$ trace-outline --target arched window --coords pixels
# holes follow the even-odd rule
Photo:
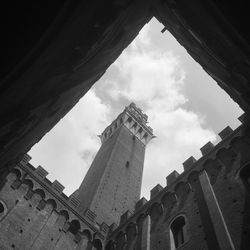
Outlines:
[[[179,247],[184,244],[187,240],[186,226],[186,222],[184,216],[179,216],[171,223],[170,230],[170,236],[171,250],[177,249]]]
[[[98,239],[94,239],[93,242],[93,248],[96,250],[102,250],[103,248],[102,249],[102,244],[100,240]]]
[[[70,223],[69,230],[68,228],[69,232],[70,232],[75,235],[76,235],[79,230],[80,232],[81,225],[80,227],[80,222],[77,220],[72,220]]]

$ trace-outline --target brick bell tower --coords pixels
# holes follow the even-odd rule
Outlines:
[[[75,193],[80,202],[79,209],[82,214],[88,209],[96,214],[96,221],[100,223],[104,221],[108,224],[114,223],[118,224],[121,215],[128,210],[133,211],[135,203],[139,200],[140,196],[145,151],[145,147],[150,140],[154,137],[152,128],[147,125],[147,115],[132,102],[103,132],[100,136],[102,144],[85,177],[79,188]]]

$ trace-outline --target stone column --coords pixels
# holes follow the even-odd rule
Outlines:
[[[223,250],[235,250],[235,248],[225,222],[224,218],[217,200],[212,186],[210,182],[209,178],[205,170],[200,174],[199,179],[204,197],[212,223],[220,249]]]
[[[151,219],[149,215],[146,215],[146,216],[143,221],[142,229],[141,244],[141,249],[146,250],[150,250],[150,235],[151,223]]]

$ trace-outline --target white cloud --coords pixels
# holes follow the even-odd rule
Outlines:
[[[182,171],[182,163],[192,155],[197,159],[201,156],[199,148],[209,141],[215,141],[216,137],[213,131],[202,128],[203,121],[197,114],[178,108],[177,109],[166,113],[158,113],[153,120],[150,121],[150,125],[154,128],[154,132],[157,136],[148,146],[146,155],[143,182],[142,195],[148,198],[149,196],[149,190],[159,183],[163,186],[165,186],[165,177],[170,173],[175,170],[181,173]]]
[[[121,90],[118,84],[113,84],[113,89],[110,94],[112,98],[118,100],[119,96],[123,96],[130,100],[144,101],[152,101],[164,99],[165,107],[168,106],[170,109],[177,104],[185,102],[185,97],[175,93],[179,91],[179,88],[183,83],[185,73],[178,67],[178,60],[170,53],[162,54],[155,52],[150,53],[133,51],[131,52],[124,52],[119,59],[116,65],[119,69],[120,77],[125,78],[127,87]]]
[[[174,170],[182,171],[182,162],[187,158],[192,155],[200,157],[199,148],[205,144],[208,140],[215,141],[216,137],[213,131],[203,128],[204,118],[193,112],[185,109],[185,104],[189,101],[184,92],[185,75],[178,58],[170,51],[164,52],[152,49],[152,45],[149,37],[150,25],[148,25],[145,32],[136,39],[120,57],[113,66],[118,70],[120,78],[119,83],[108,79],[107,82],[102,82],[104,89],[106,84],[113,87],[107,93],[113,101],[117,102],[121,99],[126,99],[128,103],[132,101],[139,105],[149,117],[149,125],[152,127],[157,138],[152,141],[148,146],[146,155],[142,189],[142,195],[148,197],[150,189],[158,183],[165,185],[165,177]]]
[[[135,40],[130,44],[130,48],[135,49],[133,50],[137,50],[139,49],[143,46],[149,46],[151,41],[150,34],[149,35],[150,29],[150,25],[148,24],[147,26],[146,24],[143,28],[139,33]]]
[[[103,128],[108,125],[107,116],[110,111],[109,107],[102,104],[100,99],[95,94],[93,90],[90,90],[68,114],[55,126],[53,130],[44,137],[38,144],[34,146],[30,152],[34,166],[41,165],[50,173],[49,178],[53,180],[55,178],[62,182],[62,184],[66,186],[66,193],[68,194],[74,191],[78,187],[93,159],[100,146],[99,138],[97,137],[97,133],[101,133]]]
[[[107,72],[105,80],[100,80],[91,91],[89,91],[70,113],[31,151],[35,165],[42,164],[68,188],[67,193],[71,192],[78,187],[100,144],[96,135],[101,132],[111,122],[107,117],[115,119],[118,105],[121,111],[129,102],[133,101],[149,115],[149,123],[157,137],[148,146],[146,154],[142,194],[148,198],[150,189],[158,183],[164,184],[165,177],[175,169],[181,172],[181,163],[191,155],[199,157],[199,148],[209,140],[215,140],[215,135],[211,130],[203,128],[204,118],[193,112],[185,109],[185,104],[189,101],[184,92],[185,78],[186,74],[182,68],[178,58],[170,51],[165,52],[154,50],[150,36],[150,23],[143,30],[135,41],[123,53]],[[110,74],[113,69],[116,75]],[[100,84],[102,93],[98,90]]]

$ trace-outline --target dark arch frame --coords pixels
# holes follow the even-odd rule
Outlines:
[[[92,241],[93,247],[94,247],[98,250],[102,250],[103,248],[103,247],[102,243],[100,239],[95,239]]]
[[[81,226],[80,222],[76,219],[72,220],[70,223],[70,227],[69,225],[68,231],[75,235],[81,230]]]
[[[39,189],[36,189],[33,191],[35,195],[36,194],[41,195],[39,196],[43,199],[45,199],[46,195],[44,191],[43,190],[38,188]]]
[[[22,184],[20,185],[26,185],[30,188],[28,189],[33,189],[34,185],[33,181],[29,179],[24,179],[23,181],[22,179]]]
[[[53,199],[49,198],[51,199],[46,200],[46,206],[48,204],[52,206],[54,211],[55,210],[57,209],[57,202]]]
[[[170,240],[171,250],[177,249],[178,248],[185,244],[188,240],[187,229],[187,220],[185,215],[181,214],[180,214],[171,220],[171,221],[169,225],[169,236]]]
[[[60,210],[59,215],[64,216],[67,222],[68,219],[69,221],[69,215],[68,211],[64,210]]]
[[[11,170],[9,174],[15,174],[16,178],[16,179],[20,179],[22,175],[20,170],[16,168],[15,168]]]

